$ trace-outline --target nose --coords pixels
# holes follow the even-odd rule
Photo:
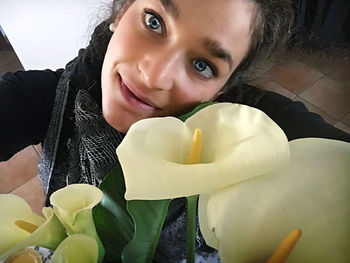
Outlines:
[[[179,77],[183,63],[183,59],[180,51],[169,50],[164,48],[165,49],[155,49],[154,48],[152,52],[148,52],[144,54],[142,59],[138,62],[138,69],[145,84],[150,88],[158,89],[167,90],[171,89],[174,85],[176,80],[175,76]]]

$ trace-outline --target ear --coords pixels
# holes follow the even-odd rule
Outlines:
[[[119,23],[121,19],[129,8],[135,1],[136,0],[127,0],[120,11],[119,12],[114,23],[114,24],[116,27]]]

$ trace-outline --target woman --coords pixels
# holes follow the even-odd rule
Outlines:
[[[201,102],[211,100],[237,102],[256,107],[264,111],[283,128],[289,139],[313,136],[349,140],[349,136],[325,123],[318,115],[308,112],[302,104],[270,92],[264,93],[253,87],[244,84],[245,76],[255,61],[272,50],[289,30],[293,13],[288,0],[227,0],[223,1],[201,0],[129,0],[125,1],[114,1],[113,15],[97,27],[87,48],[80,51],[79,56],[69,63],[64,70],[52,71],[30,71],[4,75],[0,80],[0,118],[2,123],[6,123],[7,129],[2,129],[0,139],[0,160],[5,160],[24,147],[31,144],[43,143],[43,147],[40,174],[47,196],[67,184],[80,182],[98,185],[104,177],[117,163],[115,150],[132,124],[141,119],[157,116],[180,115],[188,111]],[[154,260],[161,262],[179,261],[185,258],[184,239],[185,209],[184,200],[180,199],[171,203]],[[197,247],[198,256],[217,258],[215,251],[206,246],[199,232]]]

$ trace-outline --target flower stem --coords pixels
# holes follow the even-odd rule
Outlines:
[[[187,263],[193,263],[195,262],[196,234],[197,226],[196,217],[197,205],[198,195],[194,195],[196,196],[192,196],[186,197],[187,201]]]
[[[197,205],[198,195],[186,197],[187,201],[187,263],[195,263],[196,227],[197,229],[196,217]],[[201,150],[202,144],[202,133],[200,129],[195,129],[189,156],[188,160],[188,164],[198,164],[200,161]]]

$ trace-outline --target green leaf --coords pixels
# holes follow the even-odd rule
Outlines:
[[[124,247],[129,243],[133,236],[134,232],[134,226],[133,221],[128,212],[126,206],[126,200],[124,199],[125,187],[123,174],[120,165],[117,165],[107,176],[104,181],[100,184],[99,188],[104,192],[104,197],[100,204],[94,209],[93,214],[97,232],[105,248],[105,255],[104,262],[121,262],[121,253]]]
[[[170,201],[170,200],[136,200],[127,202],[127,207],[130,214],[134,220],[135,228],[135,233],[132,240],[124,249],[122,253],[123,262],[130,262],[137,263],[152,262],[153,257],[167,212]]]
[[[187,202],[187,230],[186,228],[187,234],[187,262],[190,263],[194,263],[195,261],[195,245],[196,241],[197,223],[196,219],[197,203],[199,195],[194,195],[196,196],[190,196],[186,198]]]
[[[183,115],[179,117],[178,118],[182,121],[184,122],[185,121],[190,117],[193,115],[197,112],[201,110],[210,105],[217,103],[218,102],[212,102],[208,101],[210,102],[204,102],[199,105],[196,107],[190,112]]]

